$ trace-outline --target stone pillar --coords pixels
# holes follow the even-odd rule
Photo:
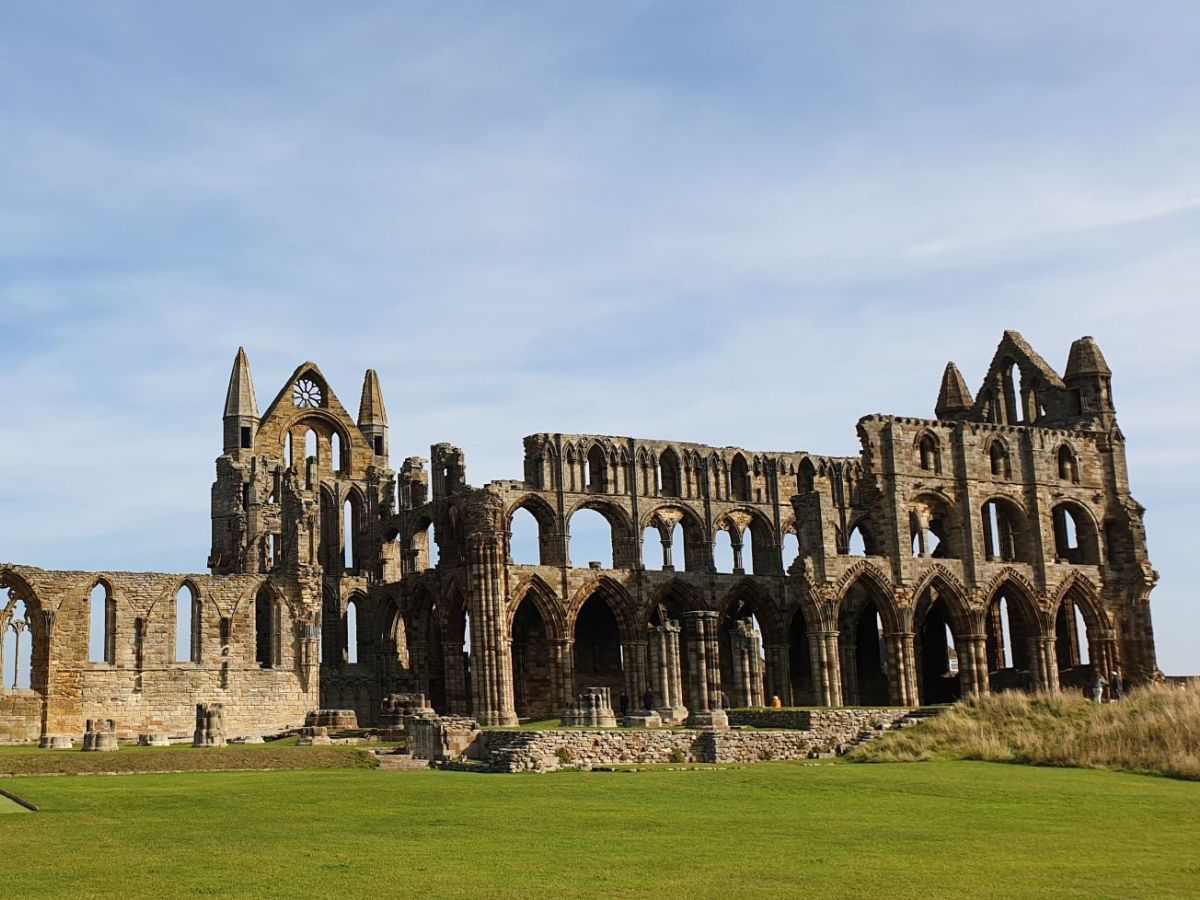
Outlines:
[[[507,633],[503,584],[503,559],[501,535],[493,532],[473,534],[469,546],[469,577],[468,584],[472,629],[472,651],[471,680],[474,715],[482,726],[515,726],[518,722],[515,709],[509,637]]]
[[[772,644],[764,647],[766,657],[765,672],[764,701],[769,704],[772,697],[778,696],[783,706],[791,706],[794,702],[791,693],[791,677],[790,646],[786,644]]]
[[[956,641],[956,650],[960,645],[962,649],[958,654],[960,685],[962,696],[981,696],[989,693],[989,677],[985,633],[968,634]]]
[[[888,659],[889,679],[889,699],[892,704],[898,706],[915,706],[917,702],[914,643],[915,635],[911,632],[897,632],[884,634],[884,641]]]
[[[728,727],[727,715],[719,708],[720,675],[718,654],[719,648],[717,634],[718,616],[716,612],[702,610],[683,612],[683,626],[687,637],[688,675],[694,707],[690,711],[687,722],[690,727]]]
[[[572,642],[565,639],[556,639],[549,642],[549,653],[551,701],[554,709],[564,709],[571,701],[573,688],[572,669]]]
[[[680,650],[680,625],[674,621],[669,621],[664,625],[650,628],[648,646],[650,663],[649,668],[648,683],[654,695],[657,710],[663,721],[669,724],[678,724],[686,719],[688,712],[683,703]],[[642,692],[637,695],[637,705],[642,706]]]
[[[859,695],[857,673],[857,649],[856,642],[852,640],[839,641],[840,647],[840,658],[843,692],[843,704],[854,706],[859,704]]]
[[[622,647],[625,675],[625,692],[628,698],[631,709],[639,708],[641,695],[649,681],[649,675],[647,667],[647,641],[627,641],[622,643]]]
[[[466,663],[464,659],[464,650],[462,642],[450,640],[442,642],[442,658],[445,677],[444,682],[444,691],[449,714],[462,716],[470,714],[466,675]]]
[[[843,705],[842,672],[840,666],[839,633],[835,631],[816,631],[809,633],[810,653],[814,691],[818,705],[829,707],[834,707]]]
[[[763,706],[763,676],[761,659],[759,654],[760,636],[751,619],[744,619],[737,622],[730,636],[730,640],[733,681],[730,700],[732,706],[740,708]]]
[[[1053,634],[1049,636],[1031,637],[1030,644],[1031,666],[1035,688],[1050,693],[1057,693],[1059,689],[1059,679],[1055,641]]]

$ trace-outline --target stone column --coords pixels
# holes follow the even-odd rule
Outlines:
[[[731,702],[732,706],[741,708],[763,706],[762,664],[759,654],[760,635],[750,619],[744,619],[737,622],[730,636],[733,680]]]
[[[685,720],[688,712],[683,704],[679,646],[680,626],[676,621],[669,621],[664,625],[651,628],[649,632],[649,668],[648,683],[654,694],[658,713],[665,723],[676,724]],[[638,693],[636,705],[641,706],[642,694]]]
[[[444,690],[446,703],[449,714],[466,716],[470,713],[463,645],[461,641],[442,641],[442,654],[444,673]]]
[[[1030,645],[1031,665],[1035,688],[1051,693],[1057,693],[1059,689],[1059,678],[1056,653],[1055,638],[1051,636],[1030,637]]]
[[[690,711],[687,722],[690,727],[728,727],[727,716],[719,707],[720,676],[718,654],[717,624],[718,614],[711,611],[704,610],[683,612],[683,625],[687,640],[686,651],[689,657],[688,675],[694,707]]]
[[[503,560],[500,534],[488,532],[472,535],[469,546],[470,564],[468,586],[472,628],[472,653],[471,678],[474,715],[481,725],[515,725],[518,721],[515,711],[509,635],[507,634],[503,585]]]
[[[572,702],[573,683],[572,674],[572,641],[565,639],[558,639],[550,642],[549,650],[550,656],[551,700],[554,708],[559,710],[564,709]]]
[[[911,632],[897,632],[884,634],[884,641],[888,658],[889,676],[889,697],[892,704],[898,706],[913,706],[917,704],[914,645],[915,635]]]
[[[625,692],[629,700],[630,709],[639,708],[641,695],[649,681],[647,666],[647,641],[628,641],[622,643],[625,673]]]
[[[772,644],[764,647],[766,657],[765,674],[764,701],[769,703],[772,697],[778,696],[783,706],[791,706],[794,702],[791,696],[791,679],[790,646],[786,644]]]
[[[859,695],[857,673],[856,642],[852,640],[840,641],[840,658],[843,692],[843,704],[854,706],[859,704]]]
[[[958,654],[960,685],[962,696],[980,696],[989,693],[989,685],[986,643],[986,635],[979,633],[966,635],[956,641],[956,650],[960,645],[962,649]]]
[[[809,633],[810,653],[814,691],[818,705],[829,707],[841,706],[843,702],[842,679],[842,671],[840,666],[839,635],[837,631],[815,631]]]

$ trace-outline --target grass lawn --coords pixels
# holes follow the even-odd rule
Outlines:
[[[3,787],[39,805],[41,812],[3,818],[5,896],[336,895],[580,896],[584,895],[665,896],[1179,896],[1200,894],[1200,784],[1116,773],[965,762],[876,765],[768,763],[720,770],[496,776],[443,772],[384,772],[368,769],[6,779]]]

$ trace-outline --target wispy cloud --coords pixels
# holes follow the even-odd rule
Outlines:
[[[1191,508],[1175,488],[1193,471],[1200,427],[1180,411],[1181,388],[1200,376],[1195,342],[1200,188],[1200,64],[1195,55],[1200,22],[1188,5],[966,4],[609,4],[602,7],[357,4],[353,11],[321,4],[210,5],[195,11],[135,2],[10,10],[0,37],[0,309],[6,387],[0,555],[52,566],[202,567],[208,544],[207,506],[225,379],[236,346],[249,348],[260,399],[269,398],[301,359],[316,359],[350,406],[368,365],[382,374],[397,459],[449,439],[466,448],[473,482],[518,474],[521,435],[541,429],[643,434],[767,448],[854,452],[854,420],[871,411],[929,415],[942,365],[954,357],[975,387],[1003,328],[1018,328],[1060,368],[1072,338],[1095,333],[1113,366],[1136,494],[1149,506],[1153,557],[1164,576],[1156,604],[1164,666],[1200,669],[1187,637],[1200,623],[1186,601],[1197,587],[1184,541]]]

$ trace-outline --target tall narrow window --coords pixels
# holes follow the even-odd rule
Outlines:
[[[346,660],[348,664],[358,664],[358,641],[357,604],[352,599],[348,604],[345,618],[346,630]]]
[[[316,433],[313,429],[308,429],[305,436],[305,457],[317,459],[319,454],[318,447],[318,442]]]
[[[1079,469],[1077,458],[1071,448],[1064,444],[1058,449],[1058,467],[1060,480],[1076,483],[1080,482]]]
[[[255,655],[258,665],[262,668],[273,668],[277,658],[276,604],[268,586],[264,586],[258,593],[255,600]]]
[[[354,512],[354,504],[348,499],[344,505],[344,552],[343,565],[348,570],[352,570],[354,566],[354,541],[357,524]]]
[[[729,469],[730,491],[733,498],[740,501],[747,501],[751,499],[749,467],[744,457],[740,453],[735,455]]]
[[[3,670],[0,690],[22,690],[31,688],[33,635],[25,603],[17,598],[12,604],[11,613],[3,634]]]
[[[330,461],[332,471],[340,473],[344,470],[342,458],[342,453],[341,442],[339,434],[335,431],[331,437],[331,446]]]
[[[177,662],[200,662],[200,638],[201,622],[199,598],[192,586],[186,583],[179,589],[176,600],[176,651],[175,658]]]
[[[89,601],[89,662],[115,663],[115,618],[116,610],[115,601],[105,583],[100,581],[92,589]]]

